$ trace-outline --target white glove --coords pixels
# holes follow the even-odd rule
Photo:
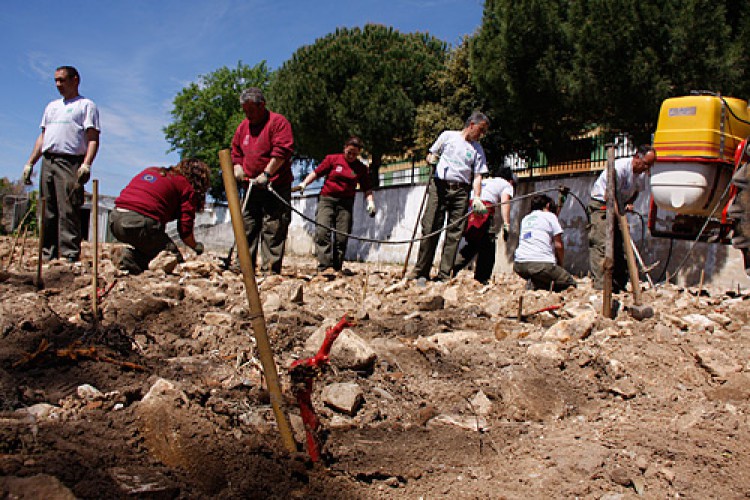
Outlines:
[[[367,201],[366,210],[367,212],[370,217],[374,217],[376,214],[376,208],[374,202],[375,201],[369,200]]]
[[[78,169],[77,172],[77,180],[78,184],[82,186],[86,184],[90,178],[91,165],[83,163]]]
[[[29,163],[27,163],[23,168],[23,172],[22,177],[24,184],[28,185],[32,185],[31,176],[33,172],[33,167],[34,166]]]
[[[302,181],[298,186],[298,190],[300,194],[300,195],[304,194],[305,188],[306,190],[307,185],[305,181]]]
[[[481,200],[480,198],[476,197],[475,197],[472,202],[472,210],[478,214],[483,214],[487,213],[487,209],[485,205]]]
[[[234,175],[236,180],[241,182],[241,181],[245,181],[246,177],[244,170],[241,165],[234,165]]]
[[[439,162],[440,156],[431,152],[428,154],[426,159],[427,163],[434,166],[435,165]]]
[[[253,182],[256,186],[260,188],[264,188],[267,187],[269,180],[269,175],[264,171],[256,177],[253,181]]]

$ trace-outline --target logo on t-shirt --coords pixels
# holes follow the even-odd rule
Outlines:
[[[154,174],[148,173],[143,175],[142,179],[147,182],[151,183],[155,183],[157,179],[157,178]]]

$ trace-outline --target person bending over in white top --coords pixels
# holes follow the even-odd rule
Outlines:
[[[523,278],[531,281],[535,289],[551,290],[558,292],[577,285],[575,279],[562,266],[564,262],[564,245],[562,237],[563,231],[555,214],[557,206],[548,195],[540,194],[531,198],[531,212],[522,219],[519,234],[519,244],[515,254],[514,271]]]

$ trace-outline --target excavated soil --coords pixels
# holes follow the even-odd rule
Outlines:
[[[242,275],[221,268],[220,252],[191,257],[168,274],[169,263],[136,277],[117,274],[110,260],[111,246],[101,249],[99,320],[92,313],[90,259],[74,265],[55,261],[43,267],[43,289],[35,286],[36,260],[27,243],[25,258],[16,247],[13,264],[7,267],[12,239],[0,240],[5,269],[0,286],[0,493],[3,498],[574,498],[750,498],[750,295],[742,290],[680,288],[670,284],[644,291],[644,301],[654,309],[654,316],[639,322],[628,316],[629,294],[616,297],[622,306],[615,320],[599,315],[601,296],[583,279],[579,288],[561,294],[526,291],[524,281],[508,274],[483,287],[464,272],[448,283],[429,283],[423,289],[400,279],[401,267],[350,263],[347,274],[316,274],[313,259],[288,257],[283,276],[257,277],[268,332],[299,452],[288,453],[278,432],[260,364]],[[310,336],[346,315],[357,320],[347,332],[371,352],[368,362],[355,368],[332,355],[332,367],[315,380],[312,398],[325,436],[324,460],[313,464],[304,450],[304,434],[288,373],[291,362],[307,355],[304,346]],[[343,410],[324,400],[324,389],[342,384],[361,392],[355,405]],[[531,312],[558,304],[560,309],[525,316]],[[524,318],[517,320],[521,296]]]

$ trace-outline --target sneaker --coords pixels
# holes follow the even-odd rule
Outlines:
[[[416,279],[416,286],[420,287],[421,288],[425,288],[427,283],[427,278],[423,276]]]

